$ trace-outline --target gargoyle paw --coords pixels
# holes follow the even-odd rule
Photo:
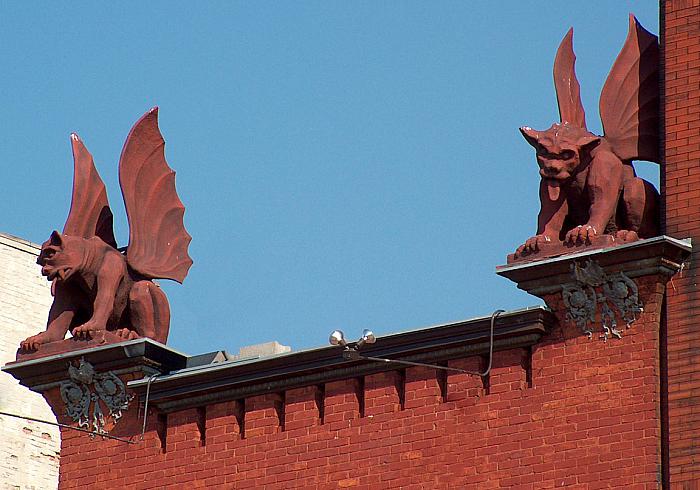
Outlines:
[[[540,248],[543,244],[551,242],[551,238],[545,234],[540,234],[530,238],[522,245],[516,250],[515,255],[517,257],[527,254],[534,253],[540,250]]]
[[[584,225],[579,225],[571,230],[567,233],[564,242],[572,245],[583,244],[590,244],[597,235],[597,231],[595,227],[591,225],[588,224]]]
[[[39,346],[50,341],[47,337],[46,332],[42,332],[36,335],[31,336],[24,340],[20,344],[20,350],[27,352],[32,352],[38,350]]]
[[[74,338],[88,340],[92,338],[97,332],[105,329],[99,328],[93,321],[89,321],[75,328],[71,332]]]
[[[635,231],[631,230],[620,230],[615,233],[615,239],[625,243],[635,241],[639,239],[639,235]]]
[[[134,331],[127,328],[116,329],[115,334],[116,334],[120,337],[125,340],[132,340],[140,337],[137,332]]]

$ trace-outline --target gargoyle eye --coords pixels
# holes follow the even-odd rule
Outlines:
[[[560,153],[561,159],[567,160],[572,159],[575,155],[575,153],[571,150],[565,150]]]

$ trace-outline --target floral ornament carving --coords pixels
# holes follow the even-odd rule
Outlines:
[[[622,333],[618,328],[618,320],[623,321],[628,329],[636,319],[637,315],[643,311],[643,305],[639,298],[638,288],[635,282],[622,272],[608,274],[595,262],[589,259],[582,268],[577,262],[571,265],[574,282],[563,286],[562,295],[567,311],[566,318],[591,338],[597,313],[600,312],[601,332],[600,338],[606,341],[611,337],[622,338]]]
[[[106,426],[109,421],[113,427],[122,416],[123,411],[127,410],[134,395],[127,394],[125,386],[121,379],[112,372],[102,373],[96,373],[93,366],[83,359],[78,366],[70,365],[68,369],[70,380],[60,384],[60,394],[66,406],[66,414],[81,427],[91,431],[96,434],[107,434]],[[107,410],[110,421],[106,418],[103,406]]]

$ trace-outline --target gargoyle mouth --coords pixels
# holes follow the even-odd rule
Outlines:
[[[72,273],[72,269],[68,267],[54,268],[49,268],[45,267],[42,267],[42,275],[46,276],[48,281],[52,281],[57,278],[60,281],[64,281],[69,278]]]
[[[550,178],[546,178],[544,181],[546,185],[549,199],[552,201],[556,201],[559,199],[560,195],[562,180]]]

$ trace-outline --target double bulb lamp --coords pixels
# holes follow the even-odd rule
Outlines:
[[[344,333],[340,330],[335,330],[330,334],[329,341],[330,344],[335,346],[339,345],[346,348],[351,348],[357,350],[366,344],[372,344],[376,342],[376,338],[372,331],[368,329],[364,329],[361,338],[357,341],[353,347],[349,347],[348,343],[345,339]]]

